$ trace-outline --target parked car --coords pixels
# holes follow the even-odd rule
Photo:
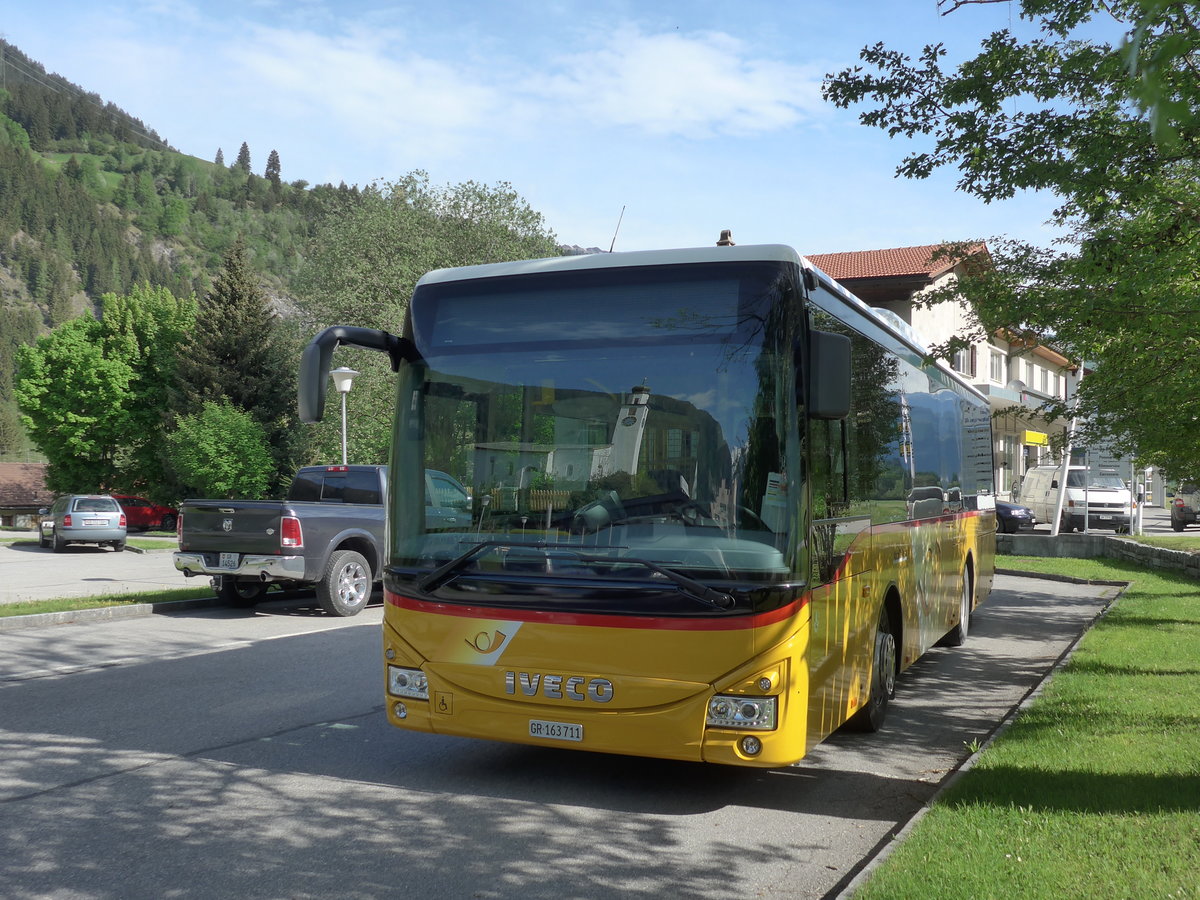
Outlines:
[[[177,523],[177,510],[172,507],[155,504],[145,498],[125,495],[113,495],[126,514],[128,521],[128,529],[132,531],[145,531],[151,529],[166,531],[174,531]]]
[[[126,545],[127,529],[127,517],[118,503],[111,495],[73,495],[60,496],[50,508],[38,511],[43,518],[40,524],[39,543],[42,548],[52,547],[55,552],[61,552],[69,543],[84,543],[110,546],[116,551],[123,551]]]
[[[1197,511],[1200,507],[1200,487],[1192,483],[1181,483],[1177,489],[1170,510],[1171,526],[1177,532],[1183,531],[1186,526],[1197,522]]]
[[[1036,518],[1033,513],[1028,507],[1008,501],[996,500],[995,504],[1000,531],[1004,533],[1015,533],[1022,531],[1032,530],[1037,522]]]

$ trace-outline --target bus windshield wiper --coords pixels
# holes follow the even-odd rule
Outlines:
[[[690,598],[713,608],[723,610],[733,609],[737,601],[730,594],[711,588],[696,580],[646,559],[631,557],[618,557],[585,555],[567,547],[555,545],[551,549],[568,552],[583,563],[628,564],[639,565],[667,579],[680,588]],[[436,590],[457,575],[470,561],[490,548],[516,546],[546,550],[552,547],[545,542],[527,543],[516,543],[509,541],[488,540],[474,545],[466,551],[439,566],[418,580],[417,586],[425,594]]]
[[[491,540],[480,542],[474,545],[468,550],[444,563],[422,577],[417,582],[418,588],[426,594],[439,588],[453,577],[471,560],[486,550],[496,546],[507,546],[508,542]]]
[[[723,610],[732,609],[736,603],[735,598],[730,594],[711,588],[696,580],[646,559],[631,557],[604,557],[579,555],[580,562],[628,563],[640,565],[668,579],[681,589],[684,594],[690,598],[710,607]]]

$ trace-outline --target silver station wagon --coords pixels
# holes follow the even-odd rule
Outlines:
[[[40,546],[44,548],[52,546],[55,552],[60,552],[69,544],[82,543],[111,546],[116,552],[125,550],[127,531],[127,518],[117,500],[108,495],[66,495],[57,499],[49,510],[39,510],[43,517],[40,527]]]

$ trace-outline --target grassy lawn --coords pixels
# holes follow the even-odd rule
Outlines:
[[[1130,536],[1128,539],[1153,547],[1192,552],[1200,551],[1200,534],[1194,532],[1186,533],[1175,536],[1155,535]]]
[[[0,617],[4,617],[133,605],[212,597],[214,593],[209,586],[193,588],[184,588],[156,591],[146,591],[128,594],[113,594],[84,597],[65,598],[0,604]]]
[[[174,551],[178,545],[174,539],[159,539],[140,537],[129,537],[126,542],[128,547],[133,547],[143,550],[161,550]],[[0,532],[0,544],[11,544],[18,543],[30,545],[34,545],[38,543],[36,538],[31,538],[26,535],[6,535]],[[164,538],[170,537],[164,534]]]
[[[941,798],[856,895],[856,900],[872,898],[1133,898],[1200,897],[1200,582],[1109,560],[1041,559],[1005,556],[1002,567],[1108,580],[1128,580],[1131,584],[1040,695]]]

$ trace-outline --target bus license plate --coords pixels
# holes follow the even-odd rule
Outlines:
[[[235,553],[220,552],[219,568],[233,570],[237,568],[239,564],[239,554]]]
[[[579,742],[583,741],[583,728],[580,724],[538,720],[529,720],[529,736],[537,738]]]

